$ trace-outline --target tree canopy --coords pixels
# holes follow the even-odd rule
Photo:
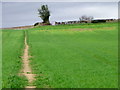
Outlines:
[[[39,15],[39,16],[43,21],[43,23],[45,23],[49,24],[50,22],[49,23],[50,12],[47,5],[42,5],[41,8],[38,9]]]

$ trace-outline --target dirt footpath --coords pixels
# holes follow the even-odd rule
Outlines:
[[[33,86],[33,82],[35,79],[35,74],[32,73],[32,70],[30,66],[29,56],[30,58],[29,54],[28,50],[29,52],[29,47],[27,43],[27,37],[25,37],[25,39],[24,44],[25,42],[24,54],[22,58],[23,60],[23,64],[22,75],[26,76],[26,77],[28,80],[28,86],[25,87],[28,88],[35,88],[37,87]]]

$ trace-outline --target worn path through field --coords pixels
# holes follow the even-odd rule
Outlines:
[[[23,64],[22,75],[23,73],[24,77],[25,75],[28,80],[28,86],[24,87],[27,88],[35,88],[37,87],[33,85],[33,81],[35,80],[35,74],[32,73],[32,68],[31,70],[29,58],[30,57],[29,54],[29,47],[27,43],[27,36],[25,36],[25,39],[24,44],[25,42],[24,54],[22,58],[23,60]]]

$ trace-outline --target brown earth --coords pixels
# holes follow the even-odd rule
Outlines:
[[[74,29],[70,29],[70,30],[74,31],[78,31],[91,30],[96,30],[96,28],[78,28]],[[102,30],[100,29],[112,30],[116,28],[117,27],[100,27],[102,28],[97,28],[98,31],[99,29]]]
[[[21,26],[17,27],[5,28],[1,28],[4,29],[8,29],[19,30],[24,29],[33,28],[35,26],[32,25],[28,25],[30,26]]]
[[[31,70],[29,58],[30,58],[28,51],[29,51],[29,47],[27,43],[27,39],[25,36],[25,42],[24,40],[25,45],[24,54],[22,57],[23,61],[23,67],[21,71],[22,73],[21,74],[25,76],[26,76],[26,77],[28,80],[28,86],[25,87],[28,88],[36,88],[36,86],[30,86],[32,85],[34,80],[35,80],[35,74],[32,73],[32,68]]]

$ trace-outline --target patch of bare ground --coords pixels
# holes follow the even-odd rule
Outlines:
[[[90,30],[91,31],[92,30],[96,30],[96,28],[77,28],[75,29],[71,29],[71,31],[79,31]],[[113,30],[117,27],[104,27],[100,28],[97,28],[97,30],[102,30],[100,29],[107,30]]]
[[[85,31],[88,30],[86,31],[99,30],[113,30],[117,28],[115,27],[103,27],[99,28],[80,28],[68,29],[64,29],[60,31]],[[44,31],[51,31],[49,30],[40,30],[41,32]]]
[[[22,57],[23,61],[23,67],[20,74],[21,75],[27,76],[26,77],[28,80],[28,86],[24,87],[27,88],[36,88],[36,86],[33,86],[33,82],[35,79],[35,77],[36,75],[32,73],[32,68],[31,70],[30,63],[29,58],[30,58],[29,54],[28,50],[29,52],[29,47],[27,43],[27,37],[25,37],[25,41],[24,42],[25,44],[24,53]]]
[[[4,28],[1,29],[8,29],[19,30],[31,28],[35,27],[32,25],[28,25],[30,26],[22,26],[16,27]]]
[[[96,30],[92,28],[77,28],[75,29],[70,29],[73,31],[78,31],[89,30]]]

